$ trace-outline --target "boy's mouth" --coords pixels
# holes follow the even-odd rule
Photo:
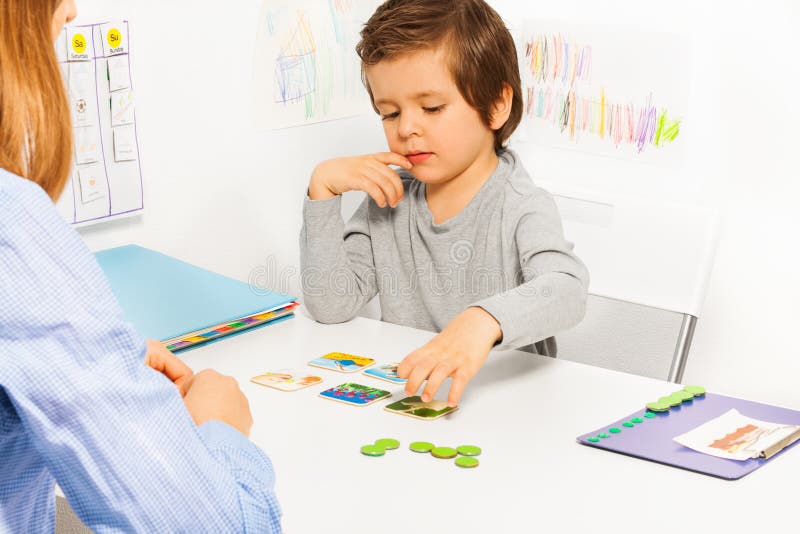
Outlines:
[[[430,152],[412,152],[405,155],[406,158],[414,165],[422,163],[431,157],[434,154]]]

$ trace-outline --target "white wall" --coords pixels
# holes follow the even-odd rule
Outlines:
[[[800,285],[796,266],[800,217],[794,204],[800,195],[797,128],[800,122],[797,97],[800,8],[791,0],[751,3],[674,1],[670,3],[563,1],[529,3],[497,0],[492,2],[512,26],[522,14],[683,32],[691,38],[693,52],[690,111],[691,143],[684,166],[677,173],[616,160],[543,149],[530,154],[534,176],[590,187],[599,175],[609,177],[604,186],[640,195],[710,204],[723,210],[724,221],[715,269],[684,379],[718,391],[796,406],[800,405],[800,352],[793,333],[799,322]],[[141,218],[80,230],[93,250],[134,241],[244,280],[272,258],[285,275],[297,270],[301,202],[311,169],[317,161],[331,156],[380,150],[386,147],[377,121],[371,116],[275,132],[259,132],[250,128],[248,84],[259,2],[210,2],[206,0],[152,0],[123,1],[78,0],[84,22],[119,16],[131,19],[134,36],[133,70],[148,213]],[[298,292],[298,277],[294,273],[283,289]]]

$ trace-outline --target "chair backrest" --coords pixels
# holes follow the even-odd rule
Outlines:
[[[719,228],[719,214],[710,208],[615,195],[572,188],[542,182],[543,187],[553,194],[561,214],[567,239],[575,243],[576,252],[587,265],[591,276],[586,319],[576,329],[558,335],[558,356],[634,373],[677,381],[681,380],[695,325],[700,313],[713,263]]]

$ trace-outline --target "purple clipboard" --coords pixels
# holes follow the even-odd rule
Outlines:
[[[655,413],[654,417],[645,417],[646,410],[642,409],[593,432],[577,437],[578,443],[731,480],[738,479],[782,455],[800,442],[796,442],[769,459],[753,459],[739,461],[715,457],[695,451],[676,442],[672,439],[732,409],[736,409],[745,416],[766,421],[800,426],[800,411],[714,394],[707,393],[703,396],[662,413]],[[601,433],[609,436],[595,443],[588,441],[589,437],[596,437]],[[618,433],[609,432],[610,428],[621,429]],[[633,423],[633,418],[639,418],[643,422]],[[622,426],[626,422],[634,426]]]

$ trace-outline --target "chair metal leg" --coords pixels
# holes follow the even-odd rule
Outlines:
[[[684,314],[672,362],[667,379],[668,381],[678,383],[682,381],[683,376],[687,360],[695,329],[697,318],[688,314]]]

